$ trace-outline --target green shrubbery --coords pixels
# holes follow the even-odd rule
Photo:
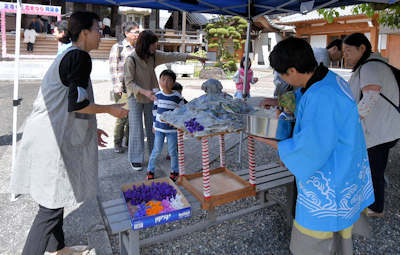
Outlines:
[[[206,58],[207,56],[207,52],[203,50],[198,50],[197,52],[193,53],[190,54],[193,55],[194,55],[198,57]],[[187,60],[186,62],[191,63],[196,63],[200,62],[198,60],[190,59],[191,60]]]
[[[229,17],[225,17],[221,16],[219,20],[213,23],[208,24],[206,28],[208,43],[208,48],[216,48],[217,52],[217,62],[215,66],[223,68],[225,72],[233,72],[237,70],[236,60],[237,56],[235,52],[231,54],[225,44],[229,41],[233,42],[233,46],[234,52],[241,48],[243,43],[245,42],[245,38],[247,26],[247,21],[239,16]]]

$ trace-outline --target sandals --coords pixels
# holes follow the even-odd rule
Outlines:
[[[384,212],[379,213],[372,210],[368,208],[367,209],[366,213],[368,217],[377,217],[381,218],[384,217]]]

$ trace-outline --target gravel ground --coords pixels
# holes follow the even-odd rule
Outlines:
[[[289,244],[290,232],[283,213],[279,206],[273,206],[258,211],[188,235],[179,237],[173,240],[140,249],[142,254],[289,254]],[[354,254],[400,254],[400,144],[392,149],[388,166],[387,175],[390,182],[386,192],[386,216],[381,219],[369,219],[372,229],[372,239],[354,239]],[[0,150],[0,230],[0,254],[19,254],[11,251],[22,249],[25,238],[37,209],[37,205],[27,197],[19,199],[15,204],[8,201],[7,189],[9,176],[10,148],[7,142]],[[127,183],[144,178],[144,172],[132,174],[126,160],[126,154],[120,155],[113,153],[112,144],[112,134],[114,120],[110,117],[105,115],[98,116],[100,127],[105,129],[110,135],[109,144],[106,149],[100,151],[99,156],[104,169],[100,169],[100,180],[103,185],[104,201],[115,198],[112,193],[120,183]],[[97,222],[96,207],[88,204],[79,208],[70,208],[65,215],[65,228],[66,240],[68,245],[87,242],[87,228]],[[198,222],[206,217],[206,211],[185,221],[174,222],[161,226],[140,231],[140,238],[150,237],[164,232]],[[258,165],[277,161],[277,153],[265,145],[256,142],[256,161]],[[239,166],[237,162],[238,152],[238,145],[227,152],[226,159],[227,165],[231,170],[235,171],[246,167],[247,157],[247,141],[243,145],[243,167]],[[254,198],[247,198],[216,208],[217,215],[231,213],[255,203]],[[259,85],[254,87],[254,96],[266,96],[272,93],[273,89],[270,85],[272,81],[272,75],[268,74]],[[184,96],[189,100],[197,96],[202,81],[192,80],[186,80],[185,85]],[[96,99],[101,103],[109,103],[106,91],[110,88],[108,83],[97,83],[95,87]],[[110,236],[114,255],[118,253],[118,237]],[[277,189],[272,192],[282,201],[286,200],[283,189]],[[233,92],[233,85],[228,81],[224,81],[224,86],[228,92]],[[7,135],[9,127],[2,125],[2,135]],[[210,166],[214,168],[219,165],[218,158]],[[108,161],[115,165],[109,166]],[[26,95],[25,102],[30,97]]]
[[[140,249],[142,254],[289,254],[290,231],[282,210],[279,206],[275,205],[244,216],[216,225],[205,230],[192,233],[188,235],[179,237],[173,240]],[[372,236],[369,240],[356,236],[353,242],[354,246],[354,254],[400,254],[400,171],[400,144],[392,149],[387,170],[389,184],[387,189],[385,217],[380,219],[370,217],[369,221],[372,231]],[[189,224],[197,223],[206,216],[205,211],[199,215],[183,221],[175,222],[141,231],[139,235],[141,239],[156,235]],[[256,161],[258,165],[276,162],[278,158],[275,150],[256,142]],[[247,160],[247,143],[245,140],[242,157],[243,168],[237,163],[238,151],[238,145],[228,151],[226,156],[229,168],[234,171],[245,168]],[[247,198],[216,208],[217,215],[236,211],[255,203],[254,198]],[[283,187],[270,192],[281,200],[285,200]],[[114,236],[111,238],[114,254],[118,254],[118,239]],[[215,160],[212,164],[212,169],[218,166],[219,162]]]

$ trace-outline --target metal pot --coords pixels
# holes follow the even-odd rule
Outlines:
[[[282,118],[274,118],[252,114],[247,115],[247,119],[246,132],[250,135],[279,140],[283,140],[289,138],[291,135],[293,127],[293,120],[289,120]]]

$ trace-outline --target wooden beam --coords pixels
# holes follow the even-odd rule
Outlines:
[[[317,24],[327,22],[321,15],[321,18],[317,19],[309,20],[298,21],[292,22],[277,22],[277,24],[284,25],[295,25],[295,26],[303,24]],[[334,18],[333,22],[342,21],[354,20],[363,19],[369,19],[367,15],[362,14],[360,15],[344,16],[342,17]]]
[[[371,27],[370,28],[370,40],[373,52],[377,52],[378,51],[379,33],[379,29],[378,16],[376,15],[374,15],[371,21],[371,22],[373,26]]]
[[[254,22],[255,23],[259,23],[263,28],[263,32],[279,32],[279,30],[271,26],[269,22],[264,18],[266,17],[261,16],[257,18]]]
[[[173,28],[174,30],[178,30],[179,22],[179,13],[178,11],[174,11],[172,12],[173,20]]]
[[[186,22],[187,14],[186,12],[182,12],[182,35],[183,43],[180,48],[180,52],[181,52],[185,53],[186,51]]]
[[[369,29],[368,23],[352,23],[344,24],[334,23],[326,24],[322,26],[315,26],[305,25],[300,27],[296,27],[296,32],[297,36],[308,35],[325,34],[342,32],[341,33],[363,32],[370,32],[370,27]]]

